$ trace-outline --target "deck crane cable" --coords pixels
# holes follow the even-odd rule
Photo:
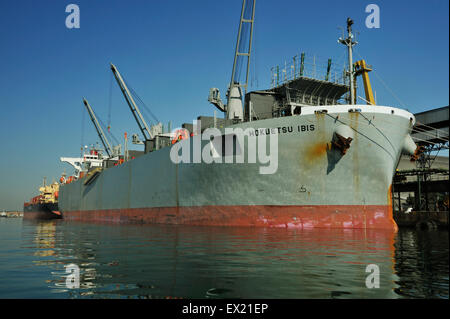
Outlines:
[[[139,103],[139,106],[142,106],[148,114],[147,114],[146,119],[149,120],[148,115],[149,114],[155,121],[157,123],[161,122],[158,119],[140,97],[134,90],[130,84],[129,86],[129,84],[123,76],[122,77],[123,79],[130,92],[136,100],[137,103]]]
[[[448,142],[448,139],[436,137],[435,135],[428,131],[417,127],[414,127],[412,131],[418,133],[428,136],[443,142]],[[405,105],[394,93],[386,84],[377,73],[373,69],[374,74],[385,87],[401,105],[403,108],[407,109]],[[430,129],[435,131],[439,133],[440,132],[444,134],[448,134],[448,132],[429,126],[419,122],[416,122],[416,125],[419,125]],[[416,137],[414,137],[415,140],[427,142],[431,144],[436,144],[438,143],[434,143],[423,140]],[[356,54],[362,59],[363,59],[359,53],[355,50]]]
[[[108,110],[108,114],[107,131],[110,132],[111,124],[111,120],[112,102],[112,94],[113,90],[112,89],[113,83],[113,79],[114,77],[112,73],[110,73],[110,80],[109,95]]]
[[[136,98],[139,103],[147,113],[147,118],[149,114],[151,118],[153,118],[156,123],[160,122],[159,121],[158,119],[150,109],[145,103],[137,94],[131,87],[132,95]]]
[[[381,78],[373,68],[373,74],[375,74],[375,75],[381,83],[392,95],[402,107],[408,110],[406,106],[397,96],[387,85]],[[353,53],[354,52],[361,58],[359,59],[364,59],[358,52],[357,50],[353,49]]]
[[[101,119],[95,112],[96,111],[93,111],[98,120],[100,125],[101,125],[103,130],[106,130],[107,127],[106,126],[102,120]],[[112,132],[108,131],[107,132],[108,136],[112,138],[114,141],[117,146],[119,143],[118,139],[116,138]]]
[[[80,153],[80,157],[84,156],[83,155],[84,147],[84,137],[85,119],[85,113],[83,110],[82,114],[81,129],[81,142]]]

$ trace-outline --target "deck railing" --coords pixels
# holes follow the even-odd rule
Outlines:
[[[301,77],[304,77],[331,82],[339,84],[348,85],[348,78],[346,75],[346,70],[344,65],[339,65],[332,62],[332,59],[328,59],[326,62],[324,60],[313,55],[311,56],[302,53],[302,54],[294,56],[290,62],[285,61],[284,65],[278,65],[271,68],[271,88],[277,87],[285,83]]]

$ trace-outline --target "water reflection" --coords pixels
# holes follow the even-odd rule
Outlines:
[[[448,231],[423,231],[412,229],[407,229],[399,232],[395,246],[395,269],[400,278],[398,284],[401,286],[395,290],[399,295],[414,298],[449,298],[449,244]]]
[[[39,249],[34,252],[34,256],[41,256],[43,257],[48,256],[52,256],[56,253],[53,249],[55,246],[55,239],[56,225],[53,223],[41,222],[36,225],[36,234],[34,240],[35,245]],[[36,261],[37,264],[43,261]]]
[[[23,246],[33,251],[36,266],[48,265],[51,269],[46,280],[49,293],[61,298],[93,297],[98,298],[327,298],[397,298],[400,280],[397,276],[394,265],[394,242],[396,234],[390,231],[338,230],[313,229],[303,230],[252,228],[164,226],[158,225],[131,225],[91,224],[55,220],[38,222],[23,221],[23,231],[31,241]],[[80,289],[67,289],[65,283],[67,275],[64,266],[73,263],[80,267]],[[380,270],[380,289],[367,289],[365,282],[368,275],[365,271],[368,264],[377,264]]]

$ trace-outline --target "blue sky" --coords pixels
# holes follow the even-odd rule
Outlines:
[[[71,171],[69,166],[58,161],[60,156],[78,156],[81,143],[90,144],[99,141],[83,107],[82,97],[86,97],[105,124],[111,114],[111,131],[121,140],[124,132],[137,133],[138,129],[115,82],[111,83],[110,61],[114,63],[133,88],[162,122],[172,121],[173,128],[203,115],[211,116],[215,108],[207,102],[209,87],[219,87],[223,96],[230,78],[241,5],[241,0],[214,1],[90,0],[5,0],[0,2],[0,59],[1,67],[0,88],[0,140],[2,159],[0,167],[0,209],[21,209],[24,201],[35,195],[43,177],[57,179],[65,168]],[[257,1],[253,48],[252,79],[258,79],[252,89],[266,89],[270,82],[270,68],[304,51],[325,60],[345,61],[344,47],[336,42],[348,16],[355,21],[354,30],[359,32],[356,52],[372,65],[377,74],[395,94],[396,99],[372,73],[371,78],[378,104],[405,107],[414,112],[448,105],[449,65],[449,9],[447,0],[415,1],[331,1],[267,0]],[[381,24],[379,29],[365,28],[366,7],[370,2],[380,6]],[[81,29],[67,29],[65,7],[71,3],[79,4]]]

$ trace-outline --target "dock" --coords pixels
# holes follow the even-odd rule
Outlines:
[[[402,156],[397,168],[392,187],[393,211],[394,218],[399,227],[415,227],[421,229],[433,229],[441,227],[448,227],[449,211],[449,157],[438,155],[443,151],[449,149],[449,107],[447,106],[415,114],[416,124],[411,135],[417,145],[421,148],[422,152],[416,161],[412,161],[408,156]]]
[[[3,211],[1,212],[0,213],[0,218],[19,218],[23,217],[23,212],[21,211]]]
[[[448,211],[413,211],[409,212],[394,212],[394,218],[396,222],[399,227],[415,227],[422,230],[431,229],[448,228],[449,216]]]

